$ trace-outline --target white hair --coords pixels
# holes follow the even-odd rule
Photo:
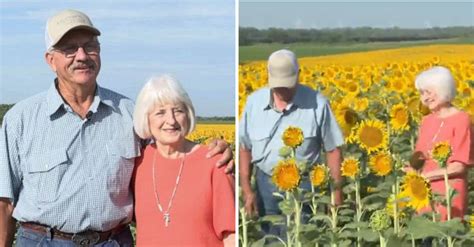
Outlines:
[[[416,77],[415,82],[415,86],[417,90],[434,89],[435,93],[440,97],[441,101],[446,102],[451,102],[456,95],[456,90],[455,81],[449,69],[441,66],[436,66],[422,72]]]
[[[143,139],[147,139],[152,138],[152,136],[149,125],[148,117],[151,111],[158,105],[163,105],[171,103],[174,104],[183,104],[186,109],[188,124],[188,128],[185,132],[185,136],[194,130],[196,119],[193,105],[187,93],[182,86],[176,79],[169,75],[164,75],[150,78],[141,90],[137,98],[133,118],[134,128],[137,135]]]

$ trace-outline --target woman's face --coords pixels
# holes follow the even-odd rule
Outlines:
[[[155,140],[157,142],[164,145],[171,145],[176,144],[183,140],[189,128],[188,123],[188,118],[187,114],[186,109],[183,104],[175,104],[171,103],[171,104],[158,105],[152,110],[148,116],[149,125],[151,133]]]
[[[442,106],[446,105],[446,101],[445,103],[433,88],[425,88],[427,89],[422,89],[418,92],[420,92],[420,99],[423,105],[425,105],[431,111],[435,111],[439,110]]]

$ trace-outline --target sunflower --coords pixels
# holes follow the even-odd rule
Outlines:
[[[379,120],[365,120],[358,126],[355,138],[362,149],[366,150],[368,154],[378,151],[382,149],[386,149],[388,144],[388,137],[385,124]]]
[[[292,148],[296,148],[302,144],[304,140],[303,131],[298,127],[291,126],[287,127],[283,133],[282,139],[285,145],[290,147]]]
[[[418,211],[424,207],[429,205],[431,197],[431,190],[429,182],[423,177],[415,172],[408,172],[403,178],[401,187],[401,191],[400,196],[408,198],[408,203],[407,205],[413,208]]]
[[[445,166],[446,168],[446,162],[449,157],[450,156],[452,151],[451,148],[450,143],[447,141],[443,141],[435,144],[435,145],[431,151],[431,152],[433,159],[437,161],[439,166],[444,168]]]
[[[366,110],[367,109],[369,105],[369,101],[368,99],[364,97],[365,98],[359,98],[355,99],[354,104],[354,110],[359,111],[357,112],[362,112]]]
[[[312,185],[316,187],[324,185],[327,181],[328,177],[328,171],[327,167],[321,164],[319,165],[314,165],[313,169],[310,174],[310,177]]]
[[[360,90],[359,87],[358,83],[352,80],[348,80],[346,83],[344,90],[344,92],[348,94],[349,95],[353,96],[357,96],[358,95]]]
[[[343,176],[349,177],[353,179],[358,175],[360,171],[359,166],[359,161],[357,160],[353,157],[345,158],[341,165],[341,169],[342,175]]]
[[[377,231],[380,232],[390,227],[391,225],[391,219],[388,213],[382,209],[381,209],[372,213],[369,220],[369,226],[373,231]]]
[[[409,123],[409,113],[406,106],[401,103],[399,103],[391,108],[390,115],[390,124],[392,128],[395,132],[402,132],[406,130],[408,130],[409,126],[408,121]]]
[[[408,205],[408,201],[403,195],[399,194],[398,194],[396,198],[397,206],[397,210],[398,216],[399,218],[403,218],[406,216],[405,209],[406,211]],[[393,205],[394,207],[394,202],[395,198],[393,194],[388,198],[385,209],[388,214],[393,217],[394,217],[394,210]]]
[[[356,125],[359,120],[358,114],[352,109],[350,107],[346,106],[339,106],[335,112],[337,122],[338,122],[342,130],[345,137],[349,137],[352,128]]]
[[[289,191],[294,189],[299,186],[300,179],[300,175],[299,170],[296,163],[296,160],[292,159],[283,160],[279,161],[278,165],[274,168],[272,176],[272,180],[275,185],[281,190],[285,191]]]
[[[392,170],[392,159],[390,155],[386,152],[380,152],[370,157],[369,164],[369,166],[371,170],[375,175],[380,176],[385,176],[389,174]]]

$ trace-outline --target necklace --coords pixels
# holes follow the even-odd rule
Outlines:
[[[444,124],[444,120],[441,120],[441,122],[440,126],[439,126],[437,131],[435,135],[433,136],[432,141],[432,145],[433,145],[439,134]]]
[[[170,199],[168,203],[167,209],[164,211],[159,199],[159,196],[157,190],[155,177],[155,168],[156,154],[157,150],[155,150],[153,158],[152,170],[153,182],[154,196],[155,194],[156,203],[159,210],[163,215],[163,219],[166,227],[170,224],[171,220],[170,209],[171,209],[173,200],[176,194],[177,188],[178,187],[183,168],[184,167],[185,153],[181,161],[180,168],[177,176],[175,185]]]

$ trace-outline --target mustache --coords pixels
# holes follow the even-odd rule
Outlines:
[[[97,67],[97,66],[95,62],[91,60],[86,60],[88,61],[78,62],[73,64],[69,67],[73,70],[78,69],[94,69],[94,71]]]

